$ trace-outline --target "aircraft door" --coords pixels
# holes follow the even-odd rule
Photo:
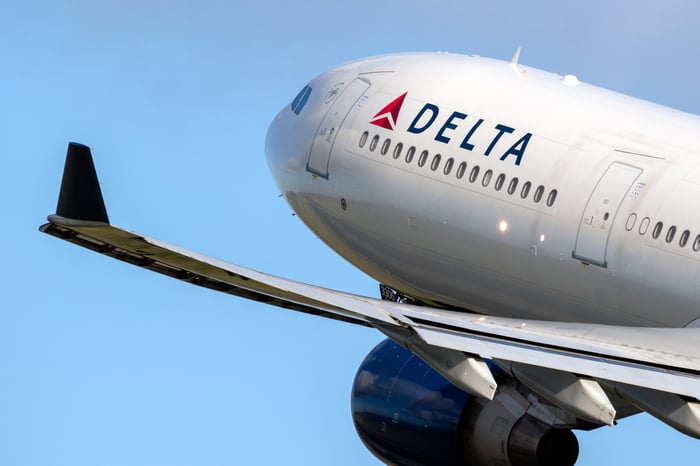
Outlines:
[[[366,80],[361,78],[356,78],[344,88],[331,104],[326,114],[323,118],[312,143],[307,164],[307,171],[324,178],[328,178],[328,167],[331,154],[338,133],[344,121],[355,104],[366,91],[370,87],[370,83]]]
[[[619,162],[611,164],[598,182],[591,195],[585,208],[579,224],[575,248],[571,256],[582,261],[603,267],[607,267],[606,255],[609,236],[618,211],[627,193],[642,171],[642,169]]]

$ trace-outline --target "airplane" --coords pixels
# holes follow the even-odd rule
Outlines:
[[[273,178],[298,218],[334,251],[378,282],[380,299],[322,288],[216,259],[110,224],[89,146],[70,142],[56,211],[40,231],[102,254],[197,286],[301,312],[377,329],[387,337],[363,360],[352,385],[351,406],[356,430],[366,447],[384,463],[413,465],[574,465],[580,452],[574,431],[615,425],[618,420],[644,411],[684,434],[700,439],[700,246],[700,219],[691,213],[693,202],[700,198],[700,117],[585,84],[575,76],[547,72],[519,64],[519,49],[510,61],[446,53],[405,53],[366,58],[340,65],[312,79],[274,118],[266,135],[265,154]]]

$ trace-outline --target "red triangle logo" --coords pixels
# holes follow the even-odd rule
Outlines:
[[[406,96],[408,92],[406,92],[395,99],[378,112],[372,119],[370,123],[389,130],[394,130],[397,122],[399,113]]]

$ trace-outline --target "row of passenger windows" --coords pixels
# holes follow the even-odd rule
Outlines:
[[[671,244],[676,237],[678,230],[676,226],[672,225],[666,230],[664,238],[666,243]],[[648,217],[643,217],[639,224],[638,231],[640,235],[646,235],[651,224],[651,219]],[[664,231],[664,223],[658,220],[654,226],[651,233],[652,239],[659,239]],[[678,237],[678,246],[683,248],[688,244],[691,234],[690,230],[685,229]],[[625,226],[627,231],[632,231],[635,227],[637,219],[637,213],[631,213],[628,218]],[[700,251],[700,233],[695,238],[692,245],[692,249],[696,252]]]
[[[510,195],[515,195],[516,191],[522,199],[526,199],[533,190],[531,181],[527,181],[520,185],[520,180],[516,177],[512,177],[507,184],[506,192]],[[454,171],[457,179],[463,179],[467,174],[468,163],[464,161],[460,162],[455,169],[455,159],[449,156],[442,165],[442,171],[445,175],[449,175]],[[408,164],[412,163],[417,157],[417,165],[422,168],[428,163],[429,151],[424,149],[419,153],[415,146],[410,146],[405,152],[404,160]],[[470,170],[467,178],[470,183],[476,183],[479,178],[481,170],[479,165],[473,165]],[[440,168],[443,158],[439,153],[432,155],[429,166],[432,171],[436,171]],[[391,155],[396,161],[402,157],[404,147],[403,143],[399,142],[394,145]],[[486,188],[490,183],[494,174],[492,169],[484,170],[481,180],[481,185]],[[501,191],[506,185],[506,175],[501,173],[496,178],[494,185],[495,191]],[[545,188],[542,184],[534,189],[533,202],[538,203],[544,198]],[[386,138],[382,143],[379,151],[382,156],[389,154],[391,147],[391,139]],[[558,193],[556,189],[551,189],[548,194],[546,200],[546,205],[550,207],[554,204]],[[369,150],[373,152],[377,149],[380,141],[380,135],[374,135],[369,143]],[[361,136],[359,142],[359,147],[362,148],[366,145],[369,138],[369,132],[365,131]]]

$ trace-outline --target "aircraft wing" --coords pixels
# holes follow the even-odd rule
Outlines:
[[[100,253],[196,285],[285,308],[376,328],[410,348],[451,381],[461,382],[459,376],[439,365],[450,366],[461,357],[468,361],[492,360],[561,406],[572,407],[581,417],[605,424],[613,423],[615,414],[608,403],[602,402],[595,385],[600,384],[621,394],[635,405],[688,433],[687,418],[678,419],[678,405],[695,412],[697,402],[689,399],[700,395],[700,328],[645,328],[526,320],[486,316],[382,300],[326,289],[263,273],[216,259],[110,225],[102,197],[89,148],[72,142],[69,146],[57,210],[39,230]],[[485,375],[486,389],[465,384],[464,389],[489,398],[494,395],[495,382]],[[579,401],[582,393],[595,403],[594,410],[609,411],[594,415]],[[583,385],[581,389],[571,389],[567,381],[572,377]],[[690,434],[700,436],[699,427]],[[564,373],[570,378],[559,378]]]

